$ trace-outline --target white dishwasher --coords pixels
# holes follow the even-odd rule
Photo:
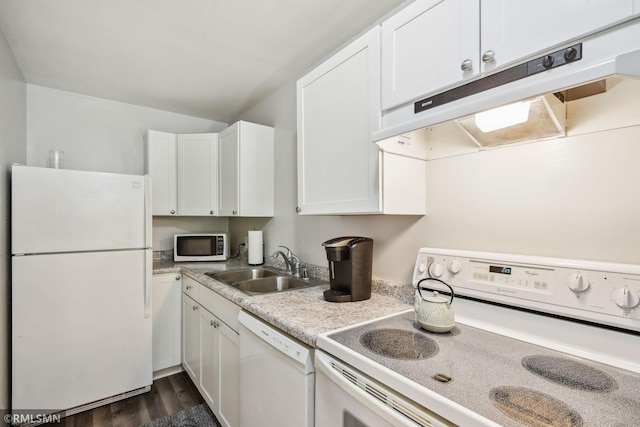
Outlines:
[[[307,346],[242,310],[239,315],[240,400],[240,427],[312,427],[314,423],[314,393],[315,379],[313,361],[313,349]]]

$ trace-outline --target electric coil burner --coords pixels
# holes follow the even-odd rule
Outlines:
[[[362,345],[377,354],[394,359],[418,360],[432,357],[438,353],[438,346],[434,341],[419,333],[398,329],[380,329],[367,332],[360,336],[360,341]]]
[[[511,418],[526,425],[543,427],[547,426],[568,427],[580,427],[584,425],[583,421],[579,414],[569,406],[558,399],[543,393],[523,387],[498,387],[491,390],[490,395],[492,402],[498,409]]]
[[[528,370],[533,373],[556,383],[575,389],[596,392],[609,392],[617,389],[617,382],[611,376],[600,370],[580,362],[562,357],[552,356],[535,355],[526,357],[522,359],[522,365]]]
[[[477,426],[640,426],[640,362],[634,349],[640,348],[640,308],[632,303],[640,293],[640,266],[621,265],[424,248],[417,257],[413,283],[428,275],[436,276],[453,286],[457,296],[453,304],[457,323],[451,332],[443,334],[431,333],[417,327],[413,310],[321,335],[317,341],[320,355],[336,360],[336,365],[351,367],[350,375],[357,384],[359,375],[374,384],[382,384],[385,389],[374,392],[383,397],[386,389],[400,395],[420,408],[426,408],[444,419],[435,423],[415,419],[402,425],[450,425]],[[623,300],[616,298],[619,294],[627,295]],[[394,407],[385,397],[385,404]]]

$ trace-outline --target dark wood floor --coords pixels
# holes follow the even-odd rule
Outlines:
[[[149,392],[91,410],[76,414],[62,419],[62,423],[46,424],[47,426],[78,427],[136,427],[165,416],[174,414],[188,408],[204,403],[204,401],[185,372],[155,380]]]

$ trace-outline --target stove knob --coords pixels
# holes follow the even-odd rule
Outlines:
[[[444,269],[442,265],[438,263],[434,263],[429,266],[429,273],[430,277],[438,278],[441,277],[444,272]]]
[[[578,293],[586,291],[590,287],[590,283],[588,278],[583,276],[581,273],[577,272],[569,275],[566,279],[567,286],[574,292]]]
[[[422,259],[418,264],[418,271],[421,273],[425,273],[423,272],[427,271],[427,265]]]
[[[460,272],[462,266],[460,261],[456,259],[453,259],[448,265],[448,269],[452,274],[456,274]]]
[[[640,297],[636,293],[626,287],[614,290],[612,297],[614,302],[621,308],[626,309],[630,309],[636,307],[640,302]]]

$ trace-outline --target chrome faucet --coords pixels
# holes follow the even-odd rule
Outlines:
[[[287,271],[287,274],[292,275],[296,277],[300,277],[300,260],[288,247],[284,246],[278,246],[287,250],[287,254],[280,250],[275,251],[273,255],[274,258],[277,258],[278,255],[281,255],[285,263]]]

